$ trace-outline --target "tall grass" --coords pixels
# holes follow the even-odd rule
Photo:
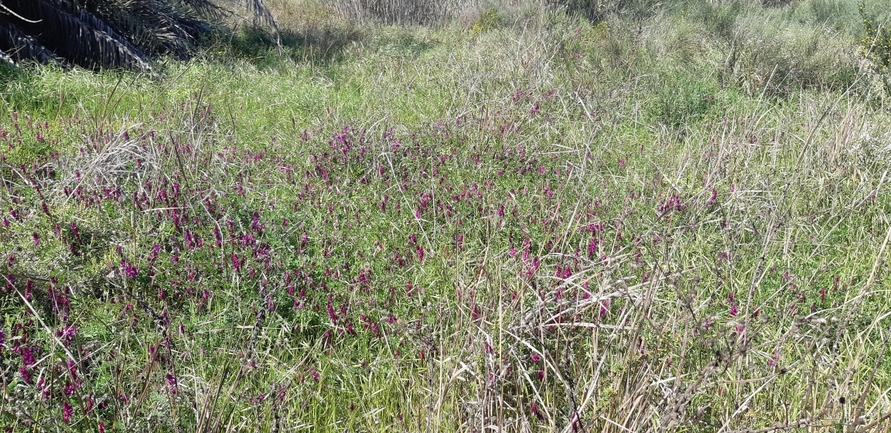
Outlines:
[[[168,65],[161,80],[122,73],[91,74],[42,68],[3,72],[0,129],[0,275],[0,381],[0,424],[12,431],[713,431],[881,431],[891,428],[891,362],[888,358],[889,116],[858,62],[856,21],[824,26],[808,2],[765,8],[759,1],[727,5],[670,4],[647,15],[608,14],[598,23],[564,11],[498,5],[474,13],[503,16],[495,25],[454,24],[430,28],[331,23],[329,31],[349,33],[322,61],[314,44],[299,44],[257,55],[226,58],[242,48],[218,45],[201,61]]]

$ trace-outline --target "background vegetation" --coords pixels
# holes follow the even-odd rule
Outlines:
[[[650,1],[461,3],[277,0],[268,2],[278,29],[226,21],[185,55],[145,57],[152,72],[98,67],[98,72],[24,63],[0,72],[0,301],[0,425],[11,431],[648,431],[884,431],[891,428],[889,213],[888,13],[882,1]]]

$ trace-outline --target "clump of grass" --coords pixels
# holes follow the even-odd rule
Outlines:
[[[877,75],[882,83],[886,94],[891,92],[891,79],[888,78],[891,73],[891,30],[884,24],[876,24],[875,19],[867,15],[865,5],[861,3],[859,9],[863,25],[863,35],[860,42],[859,52],[862,58],[866,60],[869,69],[873,74]]]
[[[395,0],[343,0],[335,3],[335,7],[343,14],[359,21],[371,20],[378,23],[389,25],[403,24],[412,25],[441,23],[451,11],[449,2],[441,1]]]
[[[495,8],[489,8],[482,12],[474,22],[471,29],[471,33],[478,34],[503,26],[506,20]]]
[[[562,9],[571,14],[576,14],[585,18],[595,24],[611,18],[617,15],[623,15],[630,16],[633,21],[637,22],[646,17],[652,16],[661,6],[658,2],[654,2],[649,0],[617,0],[597,1],[575,0],[555,0],[547,2],[552,6]]]

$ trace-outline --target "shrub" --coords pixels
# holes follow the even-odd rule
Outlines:
[[[686,71],[674,71],[659,77],[654,99],[650,102],[649,111],[656,122],[682,134],[692,124],[707,117],[720,103],[721,96],[719,86],[708,78],[691,79],[694,75]]]
[[[478,34],[503,26],[506,21],[505,17],[499,13],[498,9],[491,7],[480,14],[480,16],[475,20],[471,29],[471,33]]]
[[[859,54],[867,63],[869,70],[878,76],[881,81],[886,94],[891,92],[891,28],[883,24],[876,24],[875,20],[867,15],[864,4],[862,2],[859,8],[863,24],[863,36],[860,40]]]
[[[741,2],[735,2],[725,5],[700,5],[690,16],[702,22],[712,42],[722,52],[719,60],[723,64],[719,72],[723,86],[738,86],[749,94],[782,96],[803,88],[826,89],[845,88],[852,83],[855,75],[854,62],[848,46],[842,38],[826,36],[840,32],[821,25],[815,29],[789,18],[786,14],[771,13],[766,20],[764,13],[749,9]]]
[[[564,9],[566,12],[580,15],[592,22],[600,22],[606,20],[610,15],[625,14],[631,14],[634,18],[638,20],[651,15],[660,3],[652,0],[549,0],[549,3],[553,6]]]
[[[821,23],[829,26],[837,30],[847,30],[847,24],[853,21],[853,11],[848,7],[849,3],[839,0],[812,0],[809,4],[811,12],[817,23]]]
[[[371,21],[387,25],[405,24],[412,25],[422,25],[431,24],[443,21],[449,14],[449,8],[446,2],[440,1],[412,0],[338,0],[333,3],[336,9],[342,14],[358,21]]]

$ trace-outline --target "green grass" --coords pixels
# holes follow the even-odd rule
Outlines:
[[[860,18],[850,2],[801,1],[782,8],[763,8],[758,1],[718,5],[672,2],[648,15],[616,15],[600,23],[514,5],[476,11],[483,20],[494,11],[505,20],[482,31],[463,21],[435,28],[333,25],[325,31],[344,32],[324,55],[304,38],[278,51],[251,53],[250,40],[212,46],[198,61],[161,64],[159,77],[33,67],[2,71],[0,130],[0,283],[0,381],[0,424],[12,431],[483,431],[879,431],[890,428],[891,362],[888,358],[889,290],[888,114],[881,79],[859,65]]]

